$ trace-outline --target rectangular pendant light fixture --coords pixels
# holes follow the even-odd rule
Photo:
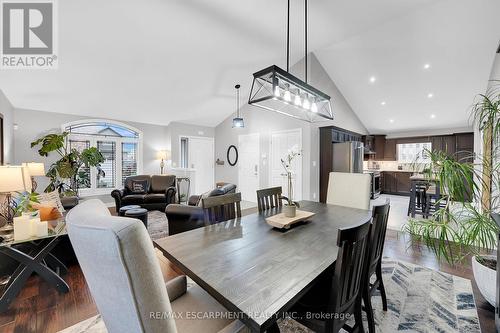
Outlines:
[[[305,53],[305,81],[301,80],[289,72],[289,46],[290,40],[289,36],[290,28],[290,0],[287,0],[287,69],[286,71],[275,65],[268,67],[253,74],[254,77],[250,94],[248,104],[257,106],[264,109],[309,122],[315,122],[329,120],[333,120],[333,115],[331,107],[330,96],[315,88],[307,83],[308,56],[307,47],[307,21],[308,17],[307,10],[307,0],[304,0]]]
[[[264,109],[282,114],[298,119],[310,122],[315,122],[329,120],[333,120],[333,117],[330,100],[330,96],[315,88],[286,71],[274,65],[253,74],[254,78],[249,98],[248,104],[257,106]]]

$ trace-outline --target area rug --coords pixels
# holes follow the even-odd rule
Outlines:
[[[165,213],[160,211],[149,211],[148,214],[148,227],[147,227],[150,237],[154,240],[166,237],[168,236],[168,221]]]
[[[450,332],[471,333],[481,332],[470,280],[433,270],[420,266],[401,261],[384,258],[383,263],[383,278],[386,288],[388,303],[388,312],[382,311],[382,302],[378,293],[374,295],[372,299],[377,332],[419,332],[423,333],[439,332],[446,333]],[[105,333],[106,329],[100,317],[96,316],[62,331],[60,333]],[[311,331],[293,320],[286,318],[278,322],[282,333],[310,333]],[[366,317],[364,317],[366,327]]]

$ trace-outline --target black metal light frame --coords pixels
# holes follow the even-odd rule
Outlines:
[[[307,0],[305,0],[305,81],[304,81],[289,73],[289,50],[290,0],[288,0],[287,15],[287,69],[286,71],[275,65],[270,66],[253,74],[254,77],[249,97],[248,104],[253,105],[271,111],[279,113],[298,119],[313,122],[329,120],[333,120],[333,115],[331,107],[330,96],[315,88],[307,83],[307,63]],[[297,104],[293,99],[297,99]]]

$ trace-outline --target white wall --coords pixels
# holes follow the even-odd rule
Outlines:
[[[172,122],[167,126],[166,130],[170,147],[171,153],[172,167],[179,167],[180,159],[180,136],[214,137],[215,128],[188,124],[177,122]]]
[[[303,162],[303,191],[302,195],[303,199],[319,200],[319,127],[333,125],[363,134],[367,133],[366,129],[357,117],[347,102],[314,55],[312,53],[309,58],[309,83],[315,87],[330,95],[332,99],[332,107],[335,120],[312,124],[245,104],[241,109],[245,124],[245,128],[232,128],[232,119],[235,115],[231,115],[215,128],[216,158],[226,161],[223,166],[216,165],[216,181],[223,181],[238,184],[238,165],[231,167],[226,160],[226,150],[231,145],[238,145],[238,135],[260,133],[260,188],[269,187],[269,165],[268,160],[270,148],[270,136],[272,132],[298,128],[302,128]],[[303,61],[291,67],[291,72],[299,78],[303,77]]]
[[[22,109],[14,109],[14,122],[18,124],[18,130],[14,131],[14,139],[16,146],[14,160],[16,164],[29,161],[43,162],[48,167],[55,159],[57,155],[50,156],[46,158],[39,156],[38,152],[30,147],[30,143],[36,139],[50,132],[60,132],[62,124],[69,122],[88,118],[73,115]],[[160,169],[160,161],[156,160],[156,155],[159,150],[168,149],[169,145],[167,138],[167,131],[165,126],[161,126],[131,122],[125,122],[143,132],[143,173],[148,174],[158,174]],[[39,182],[40,189],[45,188],[47,182]]]
[[[3,92],[0,89],[0,114],[2,114],[4,119],[4,160],[5,164],[14,164],[14,132],[13,128],[14,123],[13,118],[14,109],[12,105]]]

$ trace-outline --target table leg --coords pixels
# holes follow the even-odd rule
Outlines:
[[[276,322],[272,324],[266,331],[266,333],[280,333],[280,330],[278,325]]]
[[[44,260],[48,267],[49,266],[53,271],[59,270],[59,274],[63,275],[67,274],[68,270],[68,268],[57,258],[51,253],[48,253],[47,257]]]
[[[48,283],[56,288],[60,292],[65,293],[69,291],[69,287],[63,279],[53,271],[43,264],[43,261],[49,256],[50,252],[58,242],[58,238],[55,238],[45,245],[42,243],[35,245],[39,252],[33,257],[12,247],[1,247],[0,252],[5,254],[19,262],[19,266],[15,271],[10,280],[3,295],[0,298],[0,312],[5,311],[9,306],[12,301],[19,293],[26,283],[31,274],[35,272]]]

